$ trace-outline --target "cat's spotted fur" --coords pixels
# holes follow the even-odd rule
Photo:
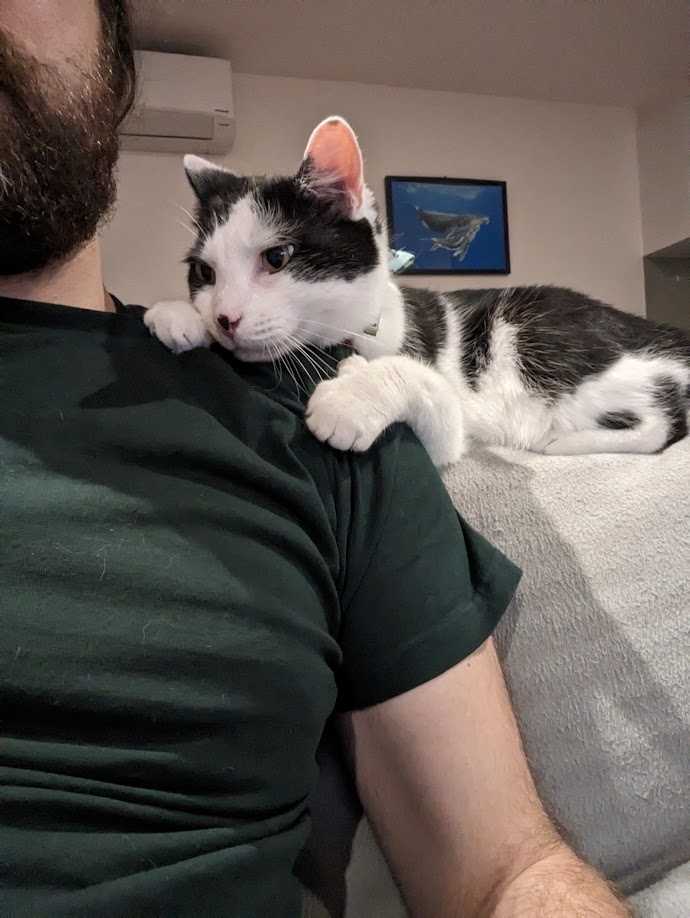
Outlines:
[[[360,354],[342,363],[337,378],[319,383],[307,407],[307,424],[317,437],[340,449],[364,450],[393,422],[406,421],[413,427],[438,465],[459,459],[469,438],[553,454],[604,452],[656,452],[687,435],[690,400],[690,334],[619,311],[569,289],[544,286],[458,291],[446,294],[397,286],[387,268],[387,243],[374,197],[363,181],[362,158],[354,133],[341,118],[329,118],[312,133],[301,168],[295,176],[269,179],[242,178],[196,157],[185,158],[186,171],[197,198],[197,240],[188,257],[191,302],[160,303],[149,310],[144,321],[175,352],[217,341],[245,360],[287,359],[304,348],[318,367],[318,350],[349,340]],[[379,330],[375,338],[362,332],[379,318]]]

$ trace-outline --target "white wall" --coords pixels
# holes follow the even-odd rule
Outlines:
[[[392,174],[501,179],[507,180],[512,274],[506,277],[417,278],[416,283],[444,288],[532,283],[559,283],[575,287],[634,312],[645,312],[635,114],[628,109],[411,90],[359,84],[235,75],[237,142],[225,162],[236,171],[254,173],[291,172],[297,168],[311,128],[327,114],[340,113],[352,121],[364,149],[368,180],[383,204],[383,176]],[[148,302],[184,293],[184,273],[178,262],[192,239],[178,221],[187,219],[178,205],[191,209],[192,196],[184,180],[180,156],[129,153],[122,155],[118,212],[103,234],[106,281],[115,294],[130,302]]]
[[[637,133],[644,253],[649,254],[690,237],[690,98],[679,97],[656,102],[639,110]]]

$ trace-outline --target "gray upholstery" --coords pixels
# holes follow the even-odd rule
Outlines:
[[[567,833],[576,850],[632,895],[636,912],[644,918],[675,918],[684,897],[690,914],[690,883],[687,867],[670,872],[690,859],[690,483],[690,438],[657,456],[545,457],[503,449],[477,449],[444,475],[450,494],[462,514],[525,569],[524,581],[498,632],[497,642],[530,762],[543,800]],[[320,900],[305,896],[304,915],[397,918],[405,913],[370,832],[332,752],[324,748],[323,782],[315,804],[315,833],[300,863],[301,873],[319,893]]]

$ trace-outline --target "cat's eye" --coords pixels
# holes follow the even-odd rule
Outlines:
[[[265,250],[261,255],[263,267],[270,273],[276,273],[284,269],[293,257],[296,248],[291,244],[284,244],[271,247]]]
[[[193,262],[194,274],[197,280],[206,285],[214,285],[216,281],[216,277],[214,269],[204,262],[197,260]]]

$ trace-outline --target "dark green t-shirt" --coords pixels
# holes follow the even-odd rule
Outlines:
[[[436,676],[473,651],[492,632],[520,577],[515,567],[459,519],[423,449],[405,427],[391,431],[365,456],[337,453],[318,443],[302,425],[302,403],[287,383],[278,385],[269,367],[235,364],[227,354],[201,349],[176,357],[153,339],[138,318],[0,299],[0,620],[2,739],[0,755],[0,865],[4,874],[1,913],[10,916],[261,918],[298,914],[299,891],[291,869],[308,829],[308,798],[316,776],[315,751],[330,713],[379,703]]]

